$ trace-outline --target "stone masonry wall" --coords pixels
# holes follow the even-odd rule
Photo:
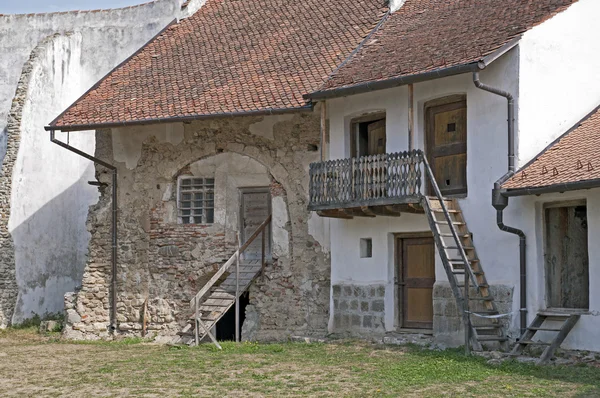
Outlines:
[[[199,282],[205,273],[210,271],[233,253],[234,247],[222,233],[205,226],[185,226],[175,224],[167,213],[174,210],[164,205],[164,198],[178,173],[192,163],[226,151],[250,157],[266,167],[272,179],[271,191],[278,204],[282,202],[285,222],[282,230],[289,246],[268,268],[264,279],[259,278],[251,288],[243,332],[243,339],[260,340],[286,339],[292,333],[325,334],[329,317],[330,267],[329,255],[308,232],[309,213],[306,208],[308,195],[308,164],[318,159],[319,123],[318,112],[280,116],[227,118],[201,121],[183,125],[183,136],[177,139],[165,138],[160,129],[171,130],[173,126],[135,127],[123,129],[121,139],[146,134],[146,140],[130,154],[119,154],[119,160],[127,156],[127,161],[114,161],[119,173],[119,243],[118,247],[117,334],[139,334],[143,302],[148,299],[148,329],[159,335],[171,335],[185,324],[189,315],[189,299],[200,289]],[[102,188],[100,202],[91,208],[87,227],[91,233],[90,253],[80,292],[66,297],[66,306],[71,309],[65,333],[70,338],[109,338],[110,226],[110,172],[97,166],[97,179],[109,185]],[[96,157],[113,160],[115,130],[97,132]]]
[[[436,342],[453,346],[464,344],[464,333],[463,322],[450,286],[448,282],[436,282],[434,286],[433,297],[433,308],[434,314],[433,331]],[[490,290],[500,313],[505,314],[511,312],[513,301],[513,287],[506,285],[491,285]],[[476,304],[472,301],[470,311],[484,310],[483,303]],[[509,326],[510,316],[501,319],[505,326]],[[470,296],[475,297],[476,291],[471,289]],[[477,325],[477,318],[472,316],[472,322]]]
[[[349,285],[345,284],[332,286],[333,299],[334,323],[334,330],[336,333],[343,332],[349,332],[353,334],[370,333],[385,333],[384,317],[385,313],[384,303],[385,291],[385,285],[370,285],[366,286],[358,285]]]

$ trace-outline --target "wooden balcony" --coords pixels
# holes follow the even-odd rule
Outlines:
[[[316,211],[320,216],[342,218],[351,218],[355,216],[374,217],[378,215],[389,216],[399,216],[402,212],[423,213],[421,202],[423,194],[423,153],[419,150],[414,150],[409,152],[391,153],[353,158],[318,162],[310,164],[309,210]]]

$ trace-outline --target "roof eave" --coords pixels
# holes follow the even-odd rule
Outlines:
[[[147,119],[118,122],[89,124],[69,125],[52,125],[45,126],[45,131],[80,131],[104,129],[116,128],[132,126],[148,125],[166,123],[177,123],[190,122],[200,120],[247,116],[260,116],[284,114],[291,113],[308,112],[313,110],[313,103],[304,106],[291,108],[273,108],[250,111],[229,112],[210,114],[202,114],[187,116]]]
[[[561,193],[569,191],[593,189],[600,187],[600,178],[598,179],[594,179],[563,183],[554,184],[540,187],[529,187],[509,189],[504,188],[501,192],[503,196],[511,197],[512,196],[516,196],[537,195],[551,193]]]
[[[446,77],[483,70],[496,60],[515,47],[518,43],[522,36],[520,34],[490,54],[477,61],[445,68],[437,69],[432,71],[397,77],[389,79],[372,82],[359,83],[359,84],[332,89],[321,90],[306,94],[303,97],[308,100],[318,101],[333,98],[346,96],[401,86]]]

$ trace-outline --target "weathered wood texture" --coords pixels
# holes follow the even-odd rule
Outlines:
[[[354,158],[333,160],[322,162],[312,163],[310,167],[309,210],[323,210],[335,208],[347,208],[377,205],[390,205],[404,203],[418,203],[421,197],[423,152],[419,150],[408,152],[390,153]]]
[[[546,232],[545,251],[546,284],[547,294],[547,306],[554,308],[574,308],[585,309],[589,308],[589,265],[586,206],[566,206],[545,208],[545,227]]]

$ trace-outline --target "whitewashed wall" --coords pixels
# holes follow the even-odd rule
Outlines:
[[[518,240],[498,230],[495,224],[495,211],[491,205],[491,190],[494,182],[507,171],[507,128],[506,99],[475,88],[470,74],[466,74],[422,83],[414,85],[415,107],[415,141],[418,148],[424,148],[424,104],[430,100],[454,94],[467,94],[468,137],[467,142],[467,176],[469,193],[467,198],[459,200],[473,237],[489,281],[495,284],[515,284],[518,280]],[[394,249],[392,233],[430,231],[425,215],[403,214],[400,218],[386,217],[377,217],[373,219],[357,218],[350,220],[331,220],[332,284],[368,284],[383,283],[387,284],[385,301],[386,311],[386,330],[395,330],[394,266]],[[387,152],[403,151],[408,149],[407,127],[408,123],[407,101],[408,91],[405,86],[328,101],[331,139],[329,156],[333,159],[349,157],[350,152],[349,141],[345,138],[352,118],[370,111],[386,111]],[[500,87],[511,92],[518,98],[518,50],[514,49],[483,72],[480,77],[484,83]],[[359,238],[373,237],[373,258],[360,258],[358,250]],[[436,263],[436,280],[441,281],[448,280],[438,257]]]
[[[588,314],[583,315],[563,344],[565,348],[600,351],[600,295],[595,287],[600,283],[600,246],[596,243],[600,241],[600,188],[591,190],[575,191],[561,194],[550,194],[511,198],[509,208],[522,208],[521,218],[515,224],[524,231],[527,236],[527,258],[528,314],[530,322],[538,311],[546,308],[545,270],[544,263],[544,228],[543,205],[547,203],[585,199],[587,207],[588,229],[589,285],[590,298]]]
[[[4,55],[0,61],[0,160],[6,151],[6,123],[23,65],[40,41],[45,49],[34,59],[20,124],[20,147],[12,173],[2,178],[12,178],[12,192],[10,200],[10,217],[8,226],[15,248],[15,264],[18,292],[12,322],[18,323],[36,314],[41,315],[63,311],[63,293],[73,290],[80,283],[87,256],[89,237],[85,224],[89,206],[97,201],[97,190],[86,183],[94,178],[94,169],[91,163],[51,143],[44,127],[92,85],[182,13],[180,8],[181,0],[161,0],[138,6],[95,12],[77,12],[0,16],[0,50]],[[69,143],[89,153],[94,153],[95,139],[93,132],[70,133]],[[67,141],[67,134],[58,134],[59,139]],[[4,164],[3,168],[9,171],[11,166]],[[203,2],[195,1],[194,8]]]
[[[519,45],[521,54],[520,63],[520,94],[519,111],[521,115],[519,125],[518,165],[523,165],[554,140],[600,104],[600,27],[597,22],[600,11],[600,2],[596,0],[580,0],[564,12],[525,33]]]

